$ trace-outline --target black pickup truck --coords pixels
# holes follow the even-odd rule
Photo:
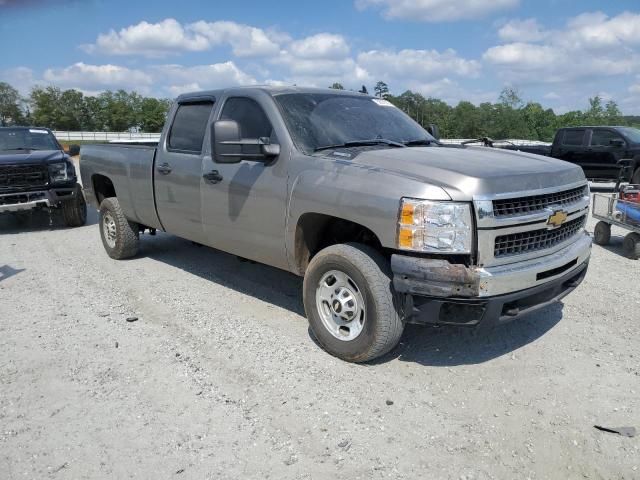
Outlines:
[[[538,145],[526,145],[500,144],[489,139],[482,139],[486,145],[501,148],[554,157],[580,166],[588,179],[598,181],[612,181],[617,180],[620,172],[620,166],[618,162],[622,159],[632,160],[631,176],[628,180],[635,184],[640,184],[640,130],[632,127],[614,126],[585,126],[583,127],[568,127],[557,130],[552,146]]]
[[[0,214],[8,213],[18,215],[36,209],[60,209],[66,226],[73,227],[84,225],[86,221],[86,205],[82,190],[77,180],[77,175],[70,156],[79,153],[79,146],[72,146],[69,152],[65,152],[51,131],[45,128],[23,127],[0,127]]]

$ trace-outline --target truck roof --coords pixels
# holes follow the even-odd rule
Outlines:
[[[562,127],[557,130],[578,129],[584,129],[589,128],[587,129],[600,128],[610,128],[614,129],[623,128],[629,128],[628,126],[618,125],[612,126],[614,125],[582,125],[578,126]]]
[[[279,86],[262,85],[258,86],[244,86],[221,89],[192,92],[182,94],[177,97],[177,101],[182,101],[206,97],[217,97],[225,93],[232,93],[237,91],[239,93],[249,91],[263,91],[273,96],[277,95],[295,93],[308,93],[325,94],[329,93],[339,95],[355,96],[359,95],[366,96],[371,96],[356,91],[325,88],[299,87],[297,86]]]

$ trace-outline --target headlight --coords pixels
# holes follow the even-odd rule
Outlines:
[[[434,253],[450,253],[467,254],[471,253],[473,238],[473,226],[471,216],[471,207],[469,203],[446,201],[432,201],[402,198],[400,210],[397,242],[398,249]]]
[[[68,169],[66,163],[56,163],[49,165],[49,174],[51,183],[65,182],[65,181],[69,180],[69,174]]]

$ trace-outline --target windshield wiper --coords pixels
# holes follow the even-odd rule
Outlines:
[[[386,139],[380,138],[375,139],[351,141],[341,144],[321,146],[314,149],[314,153],[315,152],[332,149],[353,147],[360,146],[367,146],[372,145],[383,144],[396,147],[404,148],[406,145],[402,143]]]
[[[423,139],[417,139],[419,140],[415,140],[403,142],[404,145],[408,147],[415,146],[426,146],[434,144],[439,145],[439,144],[440,143],[435,140]]]

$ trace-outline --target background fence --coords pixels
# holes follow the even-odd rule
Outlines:
[[[160,133],[143,133],[121,132],[94,132],[72,131],[53,131],[58,140],[63,142],[78,141],[109,141],[114,140],[118,141],[123,140],[153,140],[157,141],[160,137]]]

